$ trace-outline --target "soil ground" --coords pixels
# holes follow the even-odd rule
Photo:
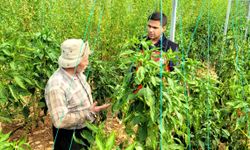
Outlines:
[[[52,130],[51,125],[51,121],[49,116],[44,116],[44,122],[39,122],[37,127],[36,127],[32,129],[25,129],[25,127],[21,127],[24,125],[21,123],[4,124],[3,123],[2,128],[3,133],[8,133],[12,131],[16,131],[10,136],[10,139],[11,141],[21,139],[19,138],[26,137],[28,142],[30,145],[32,150],[52,150],[53,143]]]

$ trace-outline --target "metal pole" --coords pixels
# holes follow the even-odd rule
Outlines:
[[[227,32],[229,19],[231,8],[232,0],[228,0],[227,12],[226,17],[226,21],[224,27],[224,36],[226,36]]]
[[[172,10],[171,23],[170,38],[170,40],[174,42],[175,34],[176,19],[177,4],[178,0],[172,0]]]
[[[248,3],[248,13],[246,26],[245,37],[245,41],[247,39],[248,31],[249,24],[250,16],[250,0]]]

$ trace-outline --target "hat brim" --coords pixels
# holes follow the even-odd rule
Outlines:
[[[81,62],[82,58],[82,54],[81,54],[78,59],[70,59],[72,60],[68,59],[65,59],[61,56],[59,57],[58,62],[59,66],[65,68],[73,68],[77,66]]]

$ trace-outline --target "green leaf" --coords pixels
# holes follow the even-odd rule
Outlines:
[[[157,149],[157,146],[159,142],[158,139],[159,141],[158,137],[159,133],[159,128],[158,128],[155,126],[148,125],[148,134],[146,142],[146,146],[151,148],[153,149]]]
[[[11,85],[8,85],[8,87],[12,96],[15,100],[19,100],[18,99]]]
[[[120,54],[120,58],[121,57],[125,55],[128,55],[134,53],[136,51],[128,50],[123,52]]]
[[[155,122],[156,121],[155,116],[156,116],[155,113],[156,115],[155,105],[155,101],[153,97],[153,93],[154,94],[152,90],[147,86],[145,89],[145,94],[144,96],[146,104],[150,107],[150,116],[152,120],[152,122]]]
[[[10,56],[12,56],[11,52],[9,50],[5,49],[3,51],[5,55]]]
[[[230,135],[229,131],[225,129],[222,129],[222,130],[224,134],[225,135],[227,135],[224,137],[229,137]]]
[[[7,93],[8,95],[7,91],[4,87],[4,85],[0,84],[0,103],[4,103],[7,102]]]
[[[147,63],[154,68],[157,68],[155,67],[159,68],[160,66],[161,65],[157,62],[153,60],[151,60]]]
[[[86,126],[95,133],[98,133],[99,132],[99,128],[93,124],[86,122]]]
[[[95,140],[90,131],[86,130],[83,130],[83,132],[81,134],[82,137],[88,140],[89,143],[94,143]]]
[[[32,82],[31,81],[31,80],[27,78],[23,77],[25,78],[22,78],[24,81],[30,85],[36,85]]]
[[[125,149],[126,150],[134,150],[135,148],[135,143],[132,144]]]
[[[139,124],[138,133],[138,138],[140,139],[138,139],[141,143],[145,143],[144,142],[146,139],[148,134],[147,131],[148,131],[147,128],[147,123],[148,122],[144,123],[140,125]]]
[[[0,141],[1,142],[8,140],[10,133],[6,133],[8,134],[1,134]]]
[[[136,74],[136,81],[135,79],[136,84],[141,84],[142,80],[143,81],[145,77],[145,68],[141,66],[140,66],[137,71]]]
[[[75,132],[73,135],[73,140],[77,143],[82,145],[86,145],[83,141],[75,136]]]
[[[49,52],[46,51],[47,54],[51,60],[56,60],[57,57],[55,53]]]
[[[26,89],[26,88],[23,82],[22,83],[22,79],[18,76],[14,76],[14,79],[15,81],[21,88]]]
[[[235,109],[240,108],[244,108],[249,104],[243,101],[234,101],[232,102],[227,102],[226,104],[234,108]]]
[[[171,88],[175,87],[174,86],[174,82],[173,79],[169,78],[167,79],[168,81],[168,83]]]
[[[178,112],[180,111],[175,110],[175,113],[180,123],[182,123],[184,119],[183,118],[182,114],[180,113]]]
[[[157,77],[151,76],[150,79],[151,79],[151,83],[152,83],[154,87],[155,85],[156,87],[157,83],[155,78]]]
[[[97,134],[96,137],[96,142],[97,146],[99,149],[100,150],[104,150],[104,148],[105,148],[103,143],[101,142],[104,140],[101,140],[100,135]]]
[[[28,99],[23,97],[24,96],[20,95],[20,98],[23,105],[29,104],[28,103]]]
[[[12,143],[8,143],[6,142],[2,143],[1,141],[0,145],[0,149],[3,150],[13,150],[14,148]]]
[[[172,107],[172,102],[171,98],[167,92],[163,92],[163,98],[167,100],[170,104]]]
[[[168,147],[166,148],[170,149],[179,150],[183,150],[185,147],[181,145],[173,144],[171,144],[166,146]]]
[[[44,108],[46,106],[45,102],[39,102],[38,105],[40,108]]]
[[[2,62],[6,61],[6,58],[2,56],[0,56],[0,61],[4,61]]]
[[[17,142],[18,150],[29,150],[31,149],[28,143],[27,143],[25,138],[23,138],[18,141]],[[26,149],[24,149],[24,148],[25,148]]]
[[[11,71],[12,70],[16,70],[16,66],[13,60],[10,64]]]
[[[146,118],[144,114],[142,113],[136,113],[132,116],[131,123],[134,125],[142,123],[146,121]]]
[[[154,105],[150,107],[150,115],[152,122],[154,122],[155,124],[156,120],[156,113],[155,106]],[[153,102],[153,99],[152,100]]]
[[[43,89],[41,83],[39,83],[39,82],[35,80],[36,81],[34,81],[36,86],[40,89]]]
[[[149,48],[148,43],[145,41],[141,41],[141,45],[143,46],[143,49],[148,50]]]
[[[106,149],[104,150],[112,150],[113,147],[115,143],[115,134],[113,131],[107,141],[106,145]]]
[[[135,150],[143,150],[143,147],[140,145],[136,145],[135,148]]]

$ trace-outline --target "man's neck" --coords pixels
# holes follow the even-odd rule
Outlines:
[[[162,34],[159,38],[155,39],[149,39],[151,40],[153,44],[157,44],[161,39],[162,36],[162,40],[164,38],[164,34]]]
[[[69,75],[73,76],[78,73],[77,72],[75,69],[76,68],[63,68]]]
[[[161,39],[159,38],[160,39],[156,39],[152,40],[154,39],[151,40],[153,44],[155,44]]]

